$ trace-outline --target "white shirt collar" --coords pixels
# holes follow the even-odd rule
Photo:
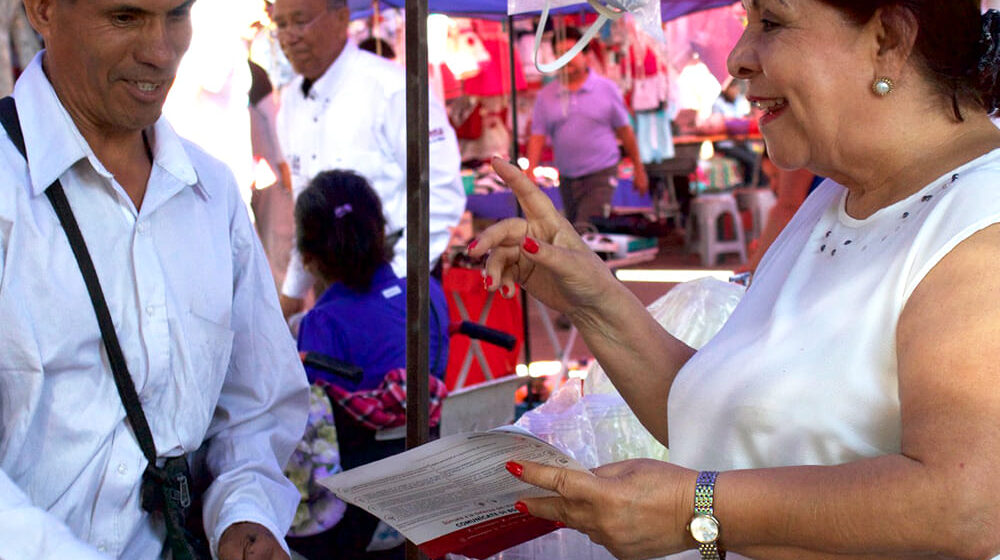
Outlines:
[[[347,39],[341,52],[323,75],[314,82],[310,90],[310,96],[314,98],[325,97],[329,97],[343,81],[343,77],[347,74],[352,61],[358,54],[360,50],[354,42],[349,39]],[[296,83],[297,90],[301,95],[301,89],[302,77]]]
[[[109,178],[113,177],[97,158],[57,96],[42,67],[43,50],[37,54],[22,74],[15,85],[13,96],[17,103],[18,115],[25,141],[32,192],[34,196],[40,195],[58,178],[81,159],[87,159],[98,173]],[[160,117],[149,132],[149,138],[155,164],[187,186],[197,185],[198,177],[180,139],[163,117]],[[207,197],[207,190],[202,189]]]

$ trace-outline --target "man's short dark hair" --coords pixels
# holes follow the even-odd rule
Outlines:
[[[557,45],[560,41],[569,40],[576,42],[582,38],[583,34],[575,27],[566,27],[563,32],[553,29],[550,40],[551,45],[554,52],[557,52]],[[582,52],[586,52],[589,46],[584,48]]]
[[[391,259],[391,248],[387,251],[385,244],[385,220],[380,200],[365,178],[351,171],[335,170],[319,173],[298,197],[295,205],[296,239],[297,247],[303,258],[313,261],[326,282],[339,282],[357,291],[368,291],[374,273]]]
[[[384,39],[375,37],[368,37],[359,43],[358,47],[363,50],[379,55],[390,60],[395,59],[395,52],[391,45]]]
[[[327,8],[330,10],[336,10],[342,8],[347,7],[347,0],[327,0]]]

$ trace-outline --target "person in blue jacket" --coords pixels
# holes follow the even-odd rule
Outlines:
[[[361,368],[363,376],[352,379],[305,364],[310,384],[322,387],[332,404],[332,412],[340,454],[340,464],[345,470],[403,452],[405,439],[378,437],[380,430],[401,423],[404,406],[381,405],[406,395],[400,388],[405,379],[406,357],[406,281],[393,273],[391,246],[386,243],[386,224],[380,199],[363,177],[351,171],[337,170],[320,172],[299,196],[295,205],[296,241],[305,269],[327,286],[313,309],[304,316],[299,327],[298,344],[299,352],[320,354]],[[339,521],[334,511],[316,511],[316,506],[334,507],[330,501],[319,500],[307,508],[311,520],[293,525],[289,546],[312,560],[323,558],[402,558],[403,546],[379,553],[365,552],[379,520],[350,504]],[[448,311],[441,284],[430,278],[430,373],[440,381],[447,365]],[[432,392],[444,385],[432,379]]]

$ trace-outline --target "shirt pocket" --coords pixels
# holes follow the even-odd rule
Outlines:
[[[5,468],[11,468],[17,461],[16,457],[23,456],[22,448],[25,444],[33,414],[42,392],[43,376],[42,372],[26,369],[17,369],[8,364],[0,368],[0,456],[5,458]],[[38,458],[31,452],[25,463],[25,468]]]
[[[181,360],[183,371],[182,376],[189,381],[189,385],[199,391],[201,399],[214,404],[220,392],[230,365],[234,337],[234,333],[229,326],[210,318],[210,314],[192,307],[186,315],[184,339],[187,343],[187,350],[183,349],[177,354],[186,358]]]

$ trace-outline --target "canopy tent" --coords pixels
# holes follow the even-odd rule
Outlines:
[[[507,14],[507,0],[428,0],[428,12],[458,16],[494,19],[505,18]],[[669,21],[695,12],[733,4],[739,0],[660,0],[662,21]],[[372,0],[349,0],[352,16],[356,18],[369,16],[372,11]],[[574,13],[582,10],[593,11],[585,1],[579,4],[556,9],[551,13]],[[406,0],[379,0],[382,7],[403,8]]]
[[[729,52],[743,31],[743,22],[736,10],[729,9],[740,0],[660,0],[661,20],[667,24],[665,28],[667,52],[671,53],[669,62],[678,71],[695,55],[699,56],[720,83],[725,81],[728,76],[726,61]],[[509,18],[535,17],[537,13],[526,13],[507,16],[507,0],[427,0],[429,6],[428,13],[436,13],[450,16],[497,20]],[[373,4],[382,9],[402,9],[406,0],[348,0],[354,20],[369,17],[373,14]],[[572,5],[553,9],[550,13],[561,14],[597,13],[584,0]]]

